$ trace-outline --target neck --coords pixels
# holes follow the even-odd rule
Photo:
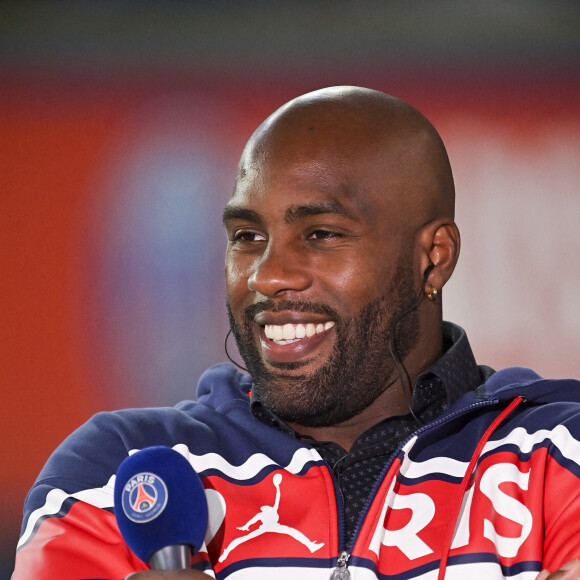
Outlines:
[[[297,433],[314,438],[319,441],[331,441],[337,444],[347,451],[351,448],[353,443],[362,433],[375,424],[388,417],[407,413],[409,409],[398,379],[397,383],[388,388],[358,415],[339,424],[322,427],[309,427],[294,423],[288,423]]]

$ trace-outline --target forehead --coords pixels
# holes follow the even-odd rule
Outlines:
[[[376,215],[377,209],[356,182],[345,179],[330,168],[323,169],[318,163],[307,163],[299,167],[283,164],[277,168],[265,167],[248,173],[238,178],[233,194],[224,212],[224,220],[239,217],[256,219],[263,214],[274,215],[289,225],[303,218],[323,214],[332,214],[344,217],[354,221],[365,221]]]
[[[377,164],[371,151],[364,151],[364,147],[350,151],[338,142],[327,142],[321,146],[319,142],[306,140],[299,142],[293,139],[285,143],[263,142],[248,146],[241,158],[235,186],[228,207],[251,207],[257,210],[277,211],[287,222],[310,213],[337,213],[353,219],[373,218],[384,203],[381,180],[377,178],[375,168]]]

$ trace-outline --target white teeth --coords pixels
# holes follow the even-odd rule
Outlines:
[[[325,323],[319,323],[315,325],[314,323],[301,324],[293,324],[289,323],[282,325],[265,325],[265,333],[266,337],[282,344],[296,341],[306,337],[310,337],[330,329],[335,325],[335,321],[328,321]]]
[[[295,330],[292,324],[288,323],[283,326],[283,338],[286,340],[293,340],[295,337]]]
[[[273,326],[272,331],[272,338],[275,340],[282,340],[283,338],[283,327],[281,326]]]

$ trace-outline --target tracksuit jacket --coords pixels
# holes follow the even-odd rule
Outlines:
[[[406,439],[391,457],[365,505],[351,543],[345,542],[341,494],[329,467],[311,446],[257,420],[250,412],[249,395],[252,380],[227,363],[212,367],[200,378],[197,401],[186,401],[172,408],[134,409],[97,414],[62,443],[50,458],[28,496],[13,580],[121,579],[134,571],[148,568],[125,545],[116,525],[112,493],[117,466],[130,452],[154,445],[170,446],[186,457],[202,478],[209,509],[209,523],[203,547],[191,563],[220,579],[312,579],[457,580],[534,579],[543,566],[553,570],[580,554],[580,382],[573,380],[545,380],[527,368],[509,368],[495,373],[481,387],[461,397],[447,412]]]

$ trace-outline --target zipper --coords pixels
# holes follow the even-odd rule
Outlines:
[[[339,510],[339,548],[340,552],[337,561],[336,566],[331,573],[330,580],[350,580],[350,572],[347,566],[350,556],[350,552],[344,549],[345,544],[346,528],[344,508],[344,499],[342,490],[340,486],[339,477],[335,475],[335,468],[345,457],[341,457],[329,470],[334,484],[337,501],[337,506]]]
[[[332,481],[334,489],[337,512],[338,534],[338,543],[339,553],[336,565],[330,575],[330,580],[350,580],[350,572],[347,566],[351,553],[345,549],[346,539],[346,530],[344,507],[344,499],[342,491],[340,487],[338,479],[335,475],[334,468],[325,460],[323,460]],[[341,457],[334,465],[336,466],[342,459]]]
[[[349,551],[342,551],[338,557],[337,564],[330,576],[330,580],[350,580],[350,572],[347,566],[350,555]]]

